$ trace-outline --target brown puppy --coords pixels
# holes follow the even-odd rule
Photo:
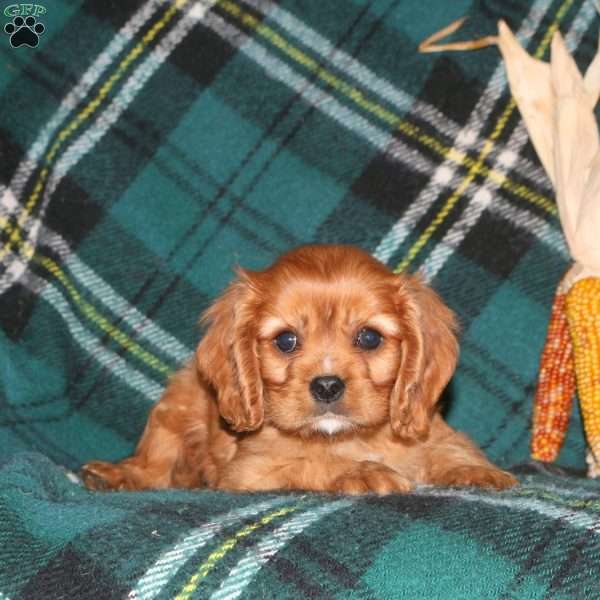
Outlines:
[[[283,256],[263,272],[239,271],[238,277],[202,318],[209,326],[193,360],[173,377],[159,403],[153,408],[135,455],[116,464],[95,461],[83,466],[85,484],[92,489],[138,489],[177,487],[207,487],[243,491],[290,489],[351,493],[349,494],[407,492],[417,483],[455,486],[472,485],[502,489],[517,484],[514,477],[492,465],[467,437],[450,429],[436,410],[436,402],[455,369],[458,351],[453,314],[432,290],[414,276],[396,275],[364,251],[344,246],[304,246]]]

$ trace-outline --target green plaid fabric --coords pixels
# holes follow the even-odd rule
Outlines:
[[[568,262],[551,189],[510,98],[498,50],[419,56],[415,47],[424,37],[464,14],[471,16],[460,36],[467,38],[493,33],[497,19],[505,18],[530,52],[547,57],[551,34],[559,28],[579,63],[587,64],[596,51],[597,15],[590,0],[474,1],[329,0],[325,2],[254,0],[155,0],[135,1],[52,0],[38,19],[45,27],[37,47],[12,47],[10,34],[0,33],[0,599],[105,598],[543,598],[600,597],[599,488],[594,482],[520,466],[521,487],[506,493],[423,488],[408,496],[354,499],[316,495],[235,495],[206,491],[94,494],[82,489],[73,473],[88,458],[118,459],[131,452],[168,377],[198,343],[197,317],[229,282],[234,264],[261,269],[289,248],[310,241],[360,245],[393,268],[421,271],[459,316],[462,328],[461,363],[443,401],[448,422],[471,435],[492,459],[506,467],[527,461],[532,397],[553,291]],[[568,467],[583,467],[584,445],[577,411],[559,462]]]

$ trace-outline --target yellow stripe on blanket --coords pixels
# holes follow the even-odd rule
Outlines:
[[[298,510],[298,506],[279,509],[263,517],[259,520],[246,526],[238,531],[224,542],[214,551],[209,556],[200,566],[197,571],[175,597],[174,600],[188,600],[197,588],[201,582],[224,556],[237,545],[240,540],[250,535],[255,531],[268,524],[275,519],[286,515]]]

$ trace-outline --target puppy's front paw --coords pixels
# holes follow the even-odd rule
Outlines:
[[[127,471],[120,465],[102,461],[92,461],[85,464],[81,470],[81,475],[85,486],[90,490],[103,491],[133,489],[133,487],[127,476]]]
[[[334,491],[346,494],[355,495],[359,495],[371,493],[375,493],[379,495],[386,495],[392,493],[405,493],[411,491],[413,488],[412,482],[395,471],[382,464],[369,461],[365,461],[360,463],[356,468],[344,474],[336,479],[333,484]]]
[[[440,480],[435,482],[441,485],[456,487],[467,487],[472,486],[502,490],[516,486],[519,482],[513,475],[505,471],[499,469],[482,466],[460,466],[449,470],[441,476]]]

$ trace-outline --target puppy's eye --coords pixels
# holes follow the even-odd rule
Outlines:
[[[274,340],[275,344],[280,351],[286,353],[290,353],[296,349],[297,343],[297,338],[296,334],[290,331],[284,331],[277,336]]]
[[[359,331],[355,341],[356,345],[365,350],[374,350],[381,344],[382,338],[381,334],[375,330],[367,328],[364,328]]]

